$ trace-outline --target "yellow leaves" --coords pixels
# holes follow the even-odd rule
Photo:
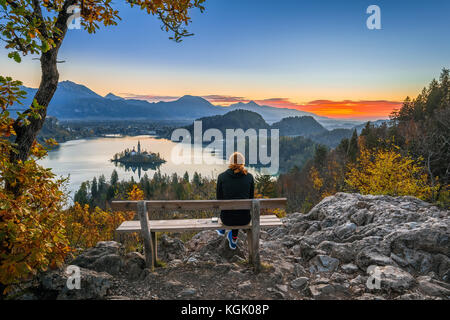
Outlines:
[[[115,230],[123,221],[132,219],[135,213],[131,212],[115,212],[105,211],[97,207],[93,209],[90,209],[89,205],[82,206],[77,202],[73,207],[67,210],[65,214],[66,229],[65,230],[70,243],[73,248],[86,248],[94,246],[97,242],[102,241],[113,240],[114,236]]]
[[[50,146],[57,146],[58,144],[58,143],[55,139],[51,138],[45,140],[45,144],[49,145]]]
[[[130,200],[136,200],[134,201],[140,200],[144,200],[144,193],[137,185],[133,185],[133,189],[128,193],[129,199]]]
[[[65,224],[62,210],[63,194],[59,189],[61,180],[55,180],[53,174],[40,166],[32,159],[14,164],[9,161],[9,154],[13,148],[10,144],[1,144],[2,150],[0,157],[0,283],[9,285],[28,278],[37,272],[47,269],[49,264],[54,265],[62,263],[66,255],[70,250],[65,231]],[[18,196],[5,188],[6,182],[13,186],[19,186],[21,191]],[[35,144],[33,148],[40,148]]]
[[[320,177],[318,170],[313,166],[310,170],[310,179],[312,180],[314,189],[318,191],[323,187],[323,181]]]
[[[399,153],[398,148],[394,147],[370,151],[363,147],[357,162],[354,164],[350,163],[348,167],[349,171],[347,175],[346,183],[352,188],[363,194],[384,194],[394,196],[401,196],[408,195],[415,196],[424,200],[431,200],[435,192],[439,189],[439,185],[433,187],[428,184],[428,176],[423,168],[414,160],[408,156],[403,156]]]
[[[285,209],[284,209],[277,208],[272,210],[271,214],[275,214],[278,218],[282,218],[286,217],[286,213]]]

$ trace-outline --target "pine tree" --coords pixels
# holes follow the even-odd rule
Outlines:
[[[96,177],[94,177],[92,181],[91,188],[91,194],[93,199],[95,199],[97,197],[98,193],[98,186]]]
[[[195,171],[193,178],[193,184],[197,187],[201,186],[201,182],[200,175],[196,172]]]
[[[188,181],[189,183],[189,175],[187,171],[186,171],[183,177],[183,181],[187,183]]]
[[[328,151],[326,146],[322,145],[318,145],[315,151],[314,158],[313,163],[314,161],[314,166],[319,170],[324,167]]]
[[[88,184],[87,182],[83,182],[80,187],[78,191],[75,193],[74,198],[74,202],[78,202],[81,206],[82,205],[88,204],[89,200],[88,199]]]
[[[111,176],[110,183],[111,185],[115,186],[117,183],[119,179],[117,171],[114,169]]]
[[[358,135],[356,129],[355,129],[351,138],[349,144],[348,152],[347,153],[349,158],[351,162],[355,162],[357,158],[359,150],[358,143]]]

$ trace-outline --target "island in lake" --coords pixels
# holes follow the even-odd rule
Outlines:
[[[119,153],[116,153],[111,161],[118,165],[125,167],[126,171],[127,170],[131,169],[134,173],[137,168],[140,176],[140,170],[142,169],[146,172],[149,168],[154,170],[167,161],[160,157],[160,153],[155,153],[149,152],[145,150],[141,150],[140,140],[139,142],[138,140],[137,151],[133,146],[133,150],[127,149]]]

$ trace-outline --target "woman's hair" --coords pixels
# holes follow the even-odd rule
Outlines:
[[[238,152],[235,152],[230,156],[229,161],[229,168],[235,173],[242,173],[245,175],[247,175],[247,171],[244,166],[245,164],[245,158],[242,154]]]

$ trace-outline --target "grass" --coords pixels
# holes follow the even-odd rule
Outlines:
[[[261,272],[273,272],[274,270],[274,266],[271,264],[263,262],[261,262]]]
[[[156,258],[155,267],[164,268],[168,267],[167,266],[167,263],[161,260],[157,259]]]

